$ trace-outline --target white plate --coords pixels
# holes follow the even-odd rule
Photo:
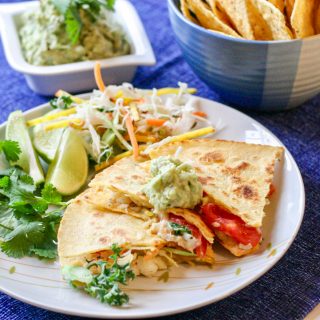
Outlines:
[[[212,268],[198,266],[194,267],[181,266],[170,271],[170,277],[167,283],[159,282],[157,276],[150,279],[139,277],[130,284],[127,290],[130,296],[130,305],[122,308],[114,308],[104,305],[82,293],[69,288],[60,276],[58,263],[48,264],[33,258],[27,258],[19,260],[11,259],[0,253],[0,290],[18,299],[36,306],[55,311],[68,314],[100,318],[139,318],[172,314],[197,308],[225,298],[248,285],[269,270],[286,252],[297,234],[303,217],[305,201],[304,187],[298,167],[288,150],[286,150],[284,160],[276,172],[275,186],[277,191],[272,198],[271,204],[266,208],[267,214],[263,227],[264,240],[260,250],[256,254],[241,258],[236,258],[227,253],[224,249],[217,247],[217,264]],[[207,113],[213,124],[225,127],[216,134],[215,138],[226,139],[279,146],[284,146],[273,134],[260,124],[251,118],[233,109],[218,103],[204,99],[200,99],[201,108]],[[26,112],[27,119],[39,116],[50,109],[47,104]],[[5,124],[0,127],[0,139],[4,136]],[[9,270],[13,265],[17,271],[10,275]],[[272,243],[272,249],[268,248],[268,243]]]

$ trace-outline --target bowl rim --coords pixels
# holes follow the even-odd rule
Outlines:
[[[288,44],[290,43],[295,44],[300,42],[309,41],[320,40],[320,34],[314,35],[310,37],[300,39],[282,40],[250,40],[243,38],[237,38],[227,35],[209,30],[190,21],[184,17],[184,16],[178,8],[176,4],[176,0],[167,0],[169,6],[178,18],[184,23],[188,24],[192,28],[203,33],[204,33],[210,37],[214,38],[214,37],[234,42],[243,43],[254,45],[259,45],[263,44],[268,45],[275,45]]]
[[[1,36],[5,54],[8,62],[13,69],[27,75],[38,76],[54,76],[66,74],[72,74],[80,72],[86,72],[93,69],[96,60],[89,60],[51,66],[35,66],[28,63],[25,59],[22,52],[21,45],[17,30],[16,17],[26,11],[35,8],[39,5],[39,1],[24,2],[0,5],[0,22]],[[99,59],[102,69],[127,66],[150,65],[154,65],[156,61],[154,52],[141,20],[134,7],[129,1],[123,0],[117,0],[116,5],[115,12],[121,16],[124,11],[127,19],[123,19],[121,24],[127,34],[131,48],[133,52],[129,54],[105,59]]]

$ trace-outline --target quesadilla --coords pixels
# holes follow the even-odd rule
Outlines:
[[[132,211],[130,202],[124,211],[116,206],[111,207],[116,211],[109,210],[109,202],[96,202],[92,196],[96,190],[92,188],[87,190],[73,201],[66,210],[58,232],[58,252],[61,266],[84,266],[91,261],[107,259],[110,255],[112,246],[116,244],[126,250],[131,252],[132,256],[131,266],[136,275],[152,276],[158,271],[179,263],[192,261],[211,264],[215,261],[211,245],[213,241],[213,232],[192,212],[185,213],[174,209],[167,212],[161,220],[155,216],[146,218]],[[103,196],[107,196],[111,189],[100,189],[99,192],[106,192]],[[101,194],[97,193],[99,200]]]
[[[184,141],[177,143],[170,143],[151,151],[150,158],[154,159],[164,155],[169,156],[174,156],[182,161],[188,161],[195,169],[203,188],[205,195],[200,212],[202,218],[215,234],[224,247],[237,256],[248,254],[257,250],[262,239],[261,228],[264,215],[264,208],[268,202],[268,196],[273,178],[276,161],[281,159],[284,148],[238,142],[206,139],[196,140]]]

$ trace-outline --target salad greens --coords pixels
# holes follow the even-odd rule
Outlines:
[[[0,249],[9,256],[16,258],[35,255],[40,258],[52,259],[57,256],[56,247],[57,235],[56,231],[62,216],[62,210],[66,205],[62,200],[61,196],[52,185],[48,184],[42,188],[38,188],[31,177],[16,166],[6,170],[0,171],[0,236],[1,240]],[[18,143],[11,141],[1,141],[0,144],[7,159],[15,161],[21,152]],[[56,209],[50,210],[48,205],[55,205]]]
[[[91,296],[97,299],[102,303],[106,303],[112,306],[120,306],[129,302],[129,296],[120,289],[119,284],[126,285],[129,280],[133,280],[135,278],[135,274],[130,269],[130,264],[128,263],[121,265],[117,262],[121,255],[122,248],[113,243],[112,248],[113,254],[109,256],[109,261],[95,261],[90,263],[85,267],[75,267],[67,266],[63,268],[62,272],[66,280],[75,288],[82,289]],[[94,268],[99,272],[96,274],[92,274],[90,270]]]

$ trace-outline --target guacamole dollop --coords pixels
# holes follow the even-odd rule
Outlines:
[[[88,60],[98,60],[128,54],[130,53],[130,46],[126,38],[124,31],[115,19],[114,14],[108,10],[102,9],[97,20],[93,22],[86,10],[80,10],[80,14],[82,25],[81,33],[77,42],[72,44],[66,31],[65,17],[59,12],[50,0],[41,0],[39,8],[36,10],[24,13],[21,17],[21,26],[19,30],[19,35],[23,53],[27,62],[33,65],[42,66],[56,65]]]
[[[146,185],[143,190],[151,203],[157,211],[162,211],[171,208],[189,208],[191,209],[201,202],[203,190],[196,174],[192,166],[177,159],[162,156],[151,161],[151,172],[152,178]]]

